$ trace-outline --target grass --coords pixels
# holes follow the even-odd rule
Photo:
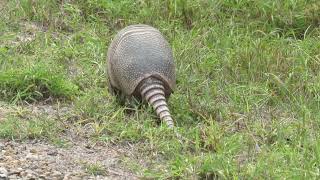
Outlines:
[[[13,139],[34,139],[36,138],[41,139],[46,138],[51,140],[52,139],[60,133],[62,132],[62,130],[58,128],[58,126],[56,122],[50,119],[47,119],[43,117],[39,117],[35,119],[31,119],[27,121],[24,121],[18,118],[10,117],[0,123],[0,137],[3,138],[7,138],[9,137]]]
[[[84,166],[86,170],[89,174],[96,175],[101,175],[105,174],[105,172],[104,168],[101,164],[97,163],[93,163],[89,164],[85,164]]]
[[[123,164],[142,176],[153,178],[211,179],[215,178],[230,179],[318,179],[320,159],[320,73],[320,21],[320,3],[315,0],[268,0],[264,1],[222,0],[211,1],[195,0],[135,1],[131,0],[115,1],[96,0],[64,1],[44,0],[5,1],[1,6],[0,37],[0,100],[11,104],[40,103],[51,97],[57,103],[74,104],[74,113],[78,118],[71,122],[81,128],[91,126],[93,131],[88,138],[92,140],[118,144],[129,143],[135,146],[134,157],[123,157]],[[132,23],[145,23],[155,26],[166,36],[173,49],[176,64],[177,78],[177,89],[170,98],[169,105],[180,133],[188,140],[181,144],[166,127],[160,125],[150,107],[121,106],[107,91],[106,82],[106,50],[113,36],[122,28]],[[52,124],[50,119],[45,120],[40,118],[25,122],[16,117],[1,122],[0,133],[1,138],[50,138],[49,132],[60,124]],[[95,166],[88,171],[95,173],[97,168]]]
[[[34,102],[45,99],[50,97],[50,96],[58,98],[62,97],[65,98],[71,98],[77,91],[77,86],[72,83],[64,78],[61,74],[55,74],[58,72],[53,72],[51,66],[53,65],[41,66],[42,65],[24,69],[12,69],[3,71],[0,76],[1,96],[6,100],[10,100],[16,102],[20,100],[30,101]]]

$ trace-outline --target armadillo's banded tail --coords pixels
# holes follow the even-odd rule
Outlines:
[[[173,128],[174,126],[173,120],[167,105],[164,91],[164,87],[162,82],[153,78],[148,78],[148,80],[141,86],[140,91],[143,98],[151,105],[152,105],[157,114],[160,118],[163,121],[167,124],[169,128]]]

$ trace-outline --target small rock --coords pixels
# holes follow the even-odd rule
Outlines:
[[[29,180],[36,180],[36,176],[32,175],[33,174],[29,174],[25,177]]]
[[[30,152],[31,153],[35,154],[36,153],[38,152],[34,149],[31,149]]]
[[[0,151],[3,150],[4,150],[5,146],[4,144],[0,142]]]
[[[7,142],[6,141],[5,146],[12,147],[14,146],[13,142],[9,142],[11,141]]]
[[[89,144],[86,144],[84,147],[88,149],[91,149],[93,147]]]
[[[37,160],[40,158],[36,155],[34,155],[30,153],[28,155],[27,153],[26,159],[31,160]]]
[[[52,151],[47,152],[47,155],[54,156],[55,156],[59,153],[55,150],[50,150]]]
[[[66,173],[64,176],[63,180],[67,180],[70,179],[71,174],[70,173]]]
[[[4,156],[4,159],[8,162],[9,162],[13,161],[13,157],[9,155]]]
[[[92,154],[96,151],[90,150],[89,150],[85,153],[90,154]]]
[[[18,177],[23,170],[22,168],[15,168],[17,169],[12,169],[9,174],[12,175],[18,175]]]
[[[37,173],[36,173],[33,171],[29,169],[28,169],[25,171],[27,179],[35,179],[37,177]]]
[[[18,176],[14,174],[13,175],[9,175],[8,178],[9,179],[18,179]]]
[[[62,173],[58,172],[59,171],[54,171],[51,175],[51,177],[60,179],[61,177],[62,179]]]
[[[8,170],[7,172],[6,168],[2,167],[0,167],[0,179],[4,179],[8,178]]]
[[[50,177],[51,176],[51,172],[45,172],[45,173],[40,176],[42,177]]]

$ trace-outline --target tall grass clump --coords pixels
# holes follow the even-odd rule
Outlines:
[[[20,69],[11,69],[0,72],[0,86],[1,92],[0,92],[2,100],[17,101],[25,101],[34,102],[48,99],[50,97],[54,98],[58,98],[71,99],[76,94],[77,90],[77,86],[68,80],[61,74],[50,70],[50,66],[39,65],[32,67],[28,67]]]

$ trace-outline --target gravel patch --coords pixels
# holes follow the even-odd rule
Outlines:
[[[90,146],[83,142],[74,143],[73,145],[67,148],[58,148],[45,142],[36,140],[30,140],[26,142],[20,142],[0,140],[0,179],[62,179],[66,180],[69,179],[137,179],[137,177],[121,166],[119,158],[120,154],[114,149],[110,147],[100,145]]]

